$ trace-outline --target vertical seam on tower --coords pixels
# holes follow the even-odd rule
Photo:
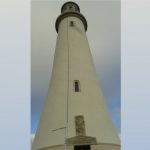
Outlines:
[[[67,20],[67,46],[68,56],[67,55],[68,59],[67,70],[68,68],[67,75],[68,78],[67,81],[68,79],[67,84],[67,117],[66,124],[65,137],[65,150],[66,150],[66,144],[68,129],[68,108],[69,94],[69,43],[68,38],[69,40],[68,35],[68,17]]]
[[[68,110],[69,96],[69,40],[68,35],[69,37],[68,32],[69,34],[68,29],[68,17],[67,20],[67,43],[68,57],[68,67],[67,65],[68,69],[67,67],[68,71],[68,76],[67,89],[67,124],[68,122]]]

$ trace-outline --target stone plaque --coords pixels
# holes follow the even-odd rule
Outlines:
[[[67,145],[93,145],[97,144],[96,138],[95,137],[83,136],[76,136],[74,137],[68,138],[66,141]]]
[[[77,116],[75,118],[75,124],[76,134],[77,136],[84,135],[85,135],[85,126],[84,117],[81,115]]]

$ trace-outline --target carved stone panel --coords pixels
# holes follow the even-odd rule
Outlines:
[[[82,134],[82,136],[86,135],[85,130],[85,126],[84,117],[81,115],[77,116],[75,118],[75,124],[76,134],[77,136],[81,136]]]
[[[90,145],[97,144],[96,137],[82,136],[74,136],[76,137],[72,137],[67,139],[66,140],[67,145]]]

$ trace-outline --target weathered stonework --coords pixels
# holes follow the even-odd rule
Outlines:
[[[83,136],[75,136],[77,137],[73,137],[66,140],[66,144],[69,145],[92,145],[97,144],[96,139],[95,137]]]
[[[82,135],[82,136],[86,135],[85,130],[85,125],[84,118],[81,114],[80,116],[76,116],[75,118],[75,122],[76,134],[78,136]]]

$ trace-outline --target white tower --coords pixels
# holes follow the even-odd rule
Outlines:
[[[62,7],[61,11],[61,15],[57,18],[56,23],[56,30],[58,33],[57,41],[54,59],[52,75],[48,93],[47,99],[34,140],[32,147],[32,150],[120,150],[120,141],[115,130],[110,117],[108,113],[107,109],[96,75],[89,46],[86,35],[87,25],[86,19],[80,12],[80,8],[76,3],[72,2],[66,2]]]

